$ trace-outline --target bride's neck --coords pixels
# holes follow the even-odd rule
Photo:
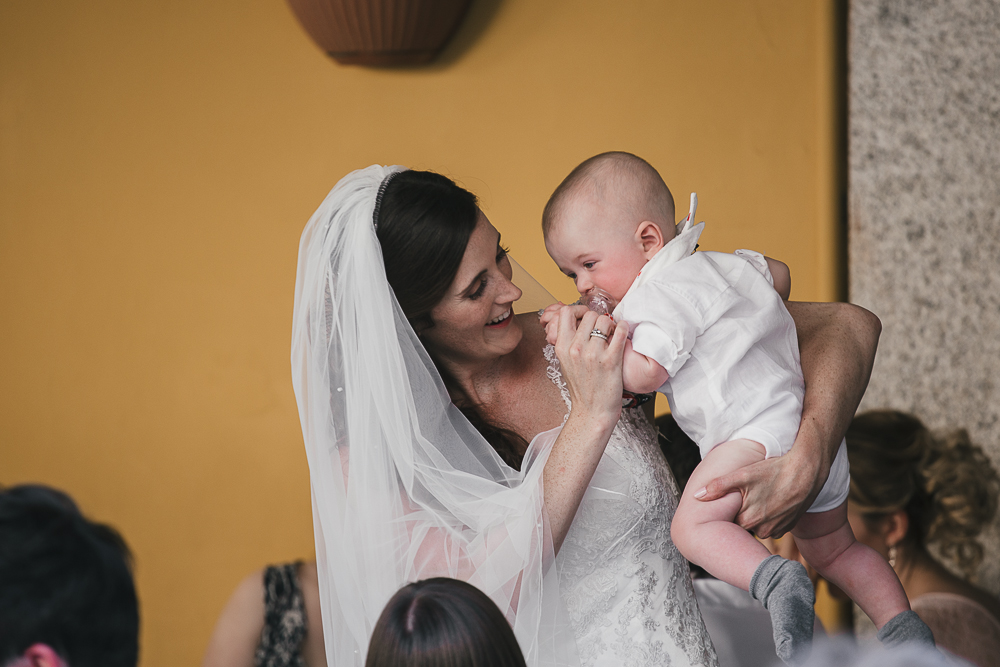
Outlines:
[[[505,356],[474,365],[457,363],[439,362],[439,368],[445,377],[447,387],[454,403],[462,407],[468,404],[481,406],[489,404],[498,391],[498,387],[506,364],[506,358],[512,355]]]
[[[537,362],[544,359],[541,353],[545,343],[544,330],[536,326],[536,331],[527,326],[517,347],[508,354],[473,362],[467,359],[447,359],[434,356],[434,361],[442,375],[454,403],[460,407],[477,406],[490,412],[504,393],[505,388],[514,391],[524,383],[528,383],[537,369]]]

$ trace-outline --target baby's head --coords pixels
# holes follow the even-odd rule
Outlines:
[[[569,174],[551,196],[543,212],[543,231],[547,251],[562,271],[574,280],[581,295],[596,286],[618,300],[622,298],[646,262],[675,235],[674,206],[672,195],[657,171],[643,159],[626,152],[607,152],[584,161]]]

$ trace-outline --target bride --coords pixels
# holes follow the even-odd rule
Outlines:
[[[513,304],[521,296],[499,234],[479,209],[475,196],[438,174],[374,166],[351,173],[337,184],[309,222],[301,239],[296,286],[292,350],[293,379],[310,469],[323,627],[329,665],[364,665],[369,635],[386,601],[406,582],[445,575],[468,581],[487,593],[510,621],[529,665],[716,665],[716,656],[697,609],[687,566],[669,539],[669,524],[677,502],[676,486],[657,445],[656,433],[639,409],[622,409],[621,362],[626,333],[606,316],[564,308],[556,346],[547,346],[536,314],[514,315]],[[799,332],[807,390],[803,425],[792,453],[709,485],[707,500],[735,490],[745,494],[743,524],[763,534],[784,532],[824,483],[832,455],[865,387],[878,333],[878,321],[864,311],[844,304],[789,304]]]

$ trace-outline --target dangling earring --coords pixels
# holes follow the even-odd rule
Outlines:
[[[890,545],[888,552],[888,561],[891,567],[895,568],[895,564],[897,555],[897,547],[894,545]]]

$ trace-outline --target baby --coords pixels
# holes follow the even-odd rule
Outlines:
[[[791,665],[803,658],[812,638],[814,590],[802,564],[772,555],[752,535],[732,522],[743,504],[740,492],[712,501],[700,501],[695,493],[711,480],[764,459],[788,453],[798,432],[804,391],[795,326],[784,305],[791,286],[787,266],[746,249],[734,254],[694,251],[705,223],[694,225],[694,195],[690,215],[675,227],[673,197],[657,172],[644,160],[628,153],[603,153],[580,164],[558,187],[544,209],[543,226],[547,251],[562,271],[574,280],[581,295],[601,289],[618,302],[612,317],[631,329],[623,361],[624,389],[637,393],[659,391],[666,395],[676,421],[701,449],[702,458],[685,489],[671,525],[671,537],[683,555],[716,577],[750,592],[770,613],[778,657]],[[822,576],[844,590],[874,620],[883,644],[914,640],[934,643],[930,631],[909,607],[904,591],[889,564],[875,551],[856,541],[847,520],[848,463],[842,442],[821,493],[793,531],[801,554]],[[559,305],[543,313],[542,324],[554,323]]]

